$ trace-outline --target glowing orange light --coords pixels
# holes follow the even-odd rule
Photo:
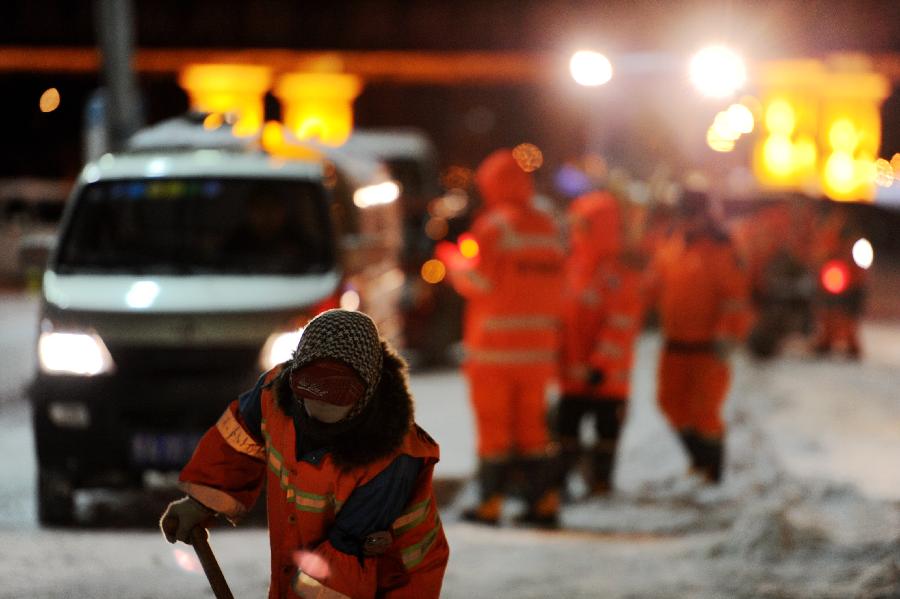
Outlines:
[[[263,125],[264,109],[264,96],[271,84],[271,68],[262,66],[237,64],[189,64],[179,73],[179,84],[188,93],[190,106],[195,110],[214,113],[222,113],[225,122],[232,125],[234,135],[243,137],[257,134]]]
[[[478,256],[479,252],[479,246],[476,240],[472,237],[468,235],[460,236],[458,244],[461,255],[468,259],[472,259]]]
[[[362,82],[357,76],[341,73],[315,72],[302,73],[298,72],[281,75],[275,87],[274,94],[281,102],[285,125],[296,137],[302,140],[314,139],[326,145],[338,147],[343,144],[351,134],[353,127],[353,112],[352,103],[362,90]]]
[[[430,259],[422,265],[420,273],[423,280],[431,284],[437,284],[445,278],[446,274],[446,268],[443,262],[437,259]]]
[[[823,287],[829,292],[833,294],[840,294],[846,290],[849,282],[849,271],[847,266],[844,262],[837,260],[832,260],[825,264],[821,271],[820,279]]]
[[[43,92],[40,98],[39,103],[40,110],[45,113],[54,111],[60,105],[60,94],[56,88],[50,88]]]
[[[520,168],[526,172],[532,172],[540,168],[543,163],[543,157],[542,153],[538,147],[529,143],[523,143],[516,146],[513,150],[513,156]]]
[[[320,157],[320,153],[316,150],[307,146],[288,142],[285,138],[284,129],[282,125],[276,121],[269,121],[264,124],[262,131],[262,144],[264,149],[273,156],[281,158],[315,158]]]
[[[208,130],[213,130],[217,129],[222,126],[224,122],[224,118],[222,114],[214,112],[209,114],[204,118],[203,123],[203,127]]]

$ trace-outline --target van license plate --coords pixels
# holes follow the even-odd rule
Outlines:
[[[194,433],[166,434],[156,434],[138,433],[133,436],[131,442],[131,454],[132,462],[139,465],[154,466],[164,466],[181,467],[188,461],[202,435]]]

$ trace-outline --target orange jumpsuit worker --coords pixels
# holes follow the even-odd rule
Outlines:
[[[660,408],[681,439],[690,457],[692,468],[711,482],[719,482],[722,474],[724,425],[721,412],[730,382],[728,351],[744,337],[748,325],[747,310],[747,280],[738,265],[735,253],[726,234],[717,228],[709,212],[707,195],[699,192],[686,192],[681,201],[682,227],[658,252],[650,271],[649,291],[658,306],[663,344],[658,376],[658,400]]]
[[[189,542],[192,528],[207,525],[217,513],[235,522],[250,509],[265,484],[271,560],[270,599],[304,598],[353,599],[370,598],[403,599],[438,598],[449,552],[432,490],[432,471],[438,459],[438,446],[415,422],[403,361],[382,341],[372,320],[362,313],[335,309],[324,312],[308,323],[292,359],[264,373],[255,387],[230,404],[216,424],[205,434],[180,476],[180,486],[189,496],[170,504],[159,523],[168,541]]]
[[[522,524],[551,527],[558,524],[559,500],[555,459],[551,450],[546,419],[546,388],[557,372],[564,251],[552,217],[532,206],[533,185],[531,176],[520,167],[509,150],[503,149],[491,153],[477,169],[476,182],[486,207],[476,219],[470,232],[479,249],[477,260],[449,266],[450,280],[457,291],[467,299],[464,322],[465,372],[468,379],[478,438],[480,503],[463,517],[480,523],[497,524],[501,517],[504,491],[513,467],[522,466],[527,474],[527,512],[517,520]]]
[[[641,273],[633,260],[626,260],[623,251],[621,214],[616,199],[607,192],[592,192],[575,199],[568,209],[571,251],[567,262],[564,292],[564,322],[561,358],[561,395],[557,425],[562,454],[563,484],[569,470],[575,466],[581,453],[579,434],[581,422],[586,415],[593,414],[597,440],[590,454],[591,486],[594,494],[606,493],[611,487],[612,470],[629,390],[634,344],[642,323]]]

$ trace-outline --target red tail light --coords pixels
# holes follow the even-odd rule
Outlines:
[[[849,268],[845,262],[838,260],[831,260],[824,265],[820,273],[820,280],[823,287],[828,292],[836,295],[843,293],[847,289],[849,281]]]

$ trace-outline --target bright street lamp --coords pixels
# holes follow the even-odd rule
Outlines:
[[[745,63],[739,55],[725,46],[716,45],[704,48],[691,58],[689,70],[691,81],[702,95],[713,98],[724,98],[732,95],[745,84],[747,75]]]
[[[607,57],[600,53],[588,50],[579,50],[572,55],[569,64],[570,72],[574,80],[580,85],[590,87],[594,87],[602,85],[608,82],[612,78],[613,72],[612,66]]]

